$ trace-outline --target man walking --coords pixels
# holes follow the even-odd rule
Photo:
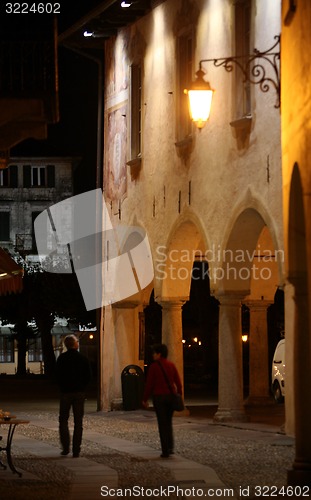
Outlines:
[[[58,357],[56,367],[56,375],[61,394],[60,398],[59,417],[59,431],[62,448],[61,455],[68,455],[70,450],[70,437],[68,425],[68,421],[71,407],[72,407],[74,420],[74,428],[72,446],[73,457],[79,457],[82,438],[85,394],[85,390],[91,378],[91,373],[89,360],[78,351],[79,343],[78,339],[73,334],[65,337],[64,343],[67,350]]]

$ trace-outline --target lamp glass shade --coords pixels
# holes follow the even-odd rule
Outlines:
[[[209,117],[211,108],[213,93],[213,89],[195,89],[193,90],[188,90],[189,104],[190,114],[191,118],[199,129],[203,128]]]

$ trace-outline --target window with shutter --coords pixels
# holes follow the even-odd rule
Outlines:
[[[4,169],[0,170],[0,187],[8,187],[9,185],[9,169]]]
[[[9,168],[9,187],[14,188],[18,187],[18,169],[17,165],[11,165]]]
[[[42,346],[41,337],[36,337],[38,338],[29,339],[28,354],[28,362],[39,362],[43,361]]]
[[[13,363],[14,361],[14,339],[10,337],[6,336],[0,336],[0,363]]]
[[[55,186],[55,165],[47,165],[47,187],[54,188]]]
[[[10,212],[6,212],[2,211],[4,212],[0,212],[0,241],[10,241]]]
[[[237,0],[235,7],[235,49],[236,55],[245,57],[245,63],[247,60],[247,55],[250,54],[251,21],[251,0]],[[237,69],[235,72],[236,116],[237,118],[251,114],[251,93],[250,82],[245,82],[244,75]]]
[[[32,166],[31,169],[31,186],[34,187],[45,187],[46,185],[46,167],[44,166]]]
[[[178,38],[177,43],[178,64],[177,68],[178,74],[178,82],[177,117],[178,115],[177,124],[177,136],[178,140],[182,140],[191,135],[192,131],[192,123],[189,114],[188,103],[188,99],[183,90],[189,88],[193,79],[193,34],[192,29],[181,34]]]
[[[142,109],[142,90],[141,73],[141,69],[140,65],[132,65],[131,68],[131,160],[140,157],[141,153],[141,143]]]
[[[31,165],[24,165],[23,168],[23,185],[26,189],[27,188],[31,187]]]

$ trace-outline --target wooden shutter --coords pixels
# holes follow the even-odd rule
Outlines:
[[[31,166],[29,165],[24,165],[23,168],[23,186],[26,188],[31,187]]]
[[[9,187],[14,188],[18,187],[18,169],[17,165],[11,165],[9,168]]]
[[[47,187],[55,187],[55,165],[47,165]]]
[[[10,239],[10,213],[8,212],[0,212],[0,241],[9,241]]]

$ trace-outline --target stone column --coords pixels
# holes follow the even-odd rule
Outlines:
[[[242,354],[242,348],[241,307],[241,302],[244,297],[235,292],[228,295],[216,296],[220,303],[219,316],[219,391],[218,409],[214,417],[214,421],[245,421],[247,418],[245,414],[243,403],[243,377]]]
[[[108,411],[122,409],[122,398],[121,373],[126,366],[132,364],[138,364],[138,348],[137,341],[138,335],[136,331],[138,323],[136,321],[138,303],[126,301],[114,304],[106,307],[105,316],[105,325],[103,347],[103,380],[102,389],[104,393],[102,397],[103,401],[103,409]]]
[[[311,345],[309,325],[308,288],[306,275],[292,279],[288,279],[295,285],[295,316],[294,339],[294,391],[295,413],[295,458],[292,470],[288,471],[288,483],[292,485],[311,485],[311,434],[310,430],[311,414],[310,368],[311,364]]]
[[[103,371],[104,367],[104,330],[105,314],[105,310],[102,306],[102,308],[96,312],[97,323],[98,333],[97,331],[98,339],[98,345],[97,343],[98,351],[97,355],[98,363],[98,373],[97,380],[98,384],[97,395],[97,411],[101,411],[105,410],[104,399]]]
[[[168,346],[168,357],[176,366],[183,384],[183,349],[182,338],[183,334],[182,329],[182,307],[185,303],[185,299],[176,299],[172,300],[164,300],[158,303],[162,306],[162,342]]]
[[[296,305],[295,302],[295,289],[292,283],[286,281],[284,290],[285,294],[285,325],[286,337],[285,348],[286,370],[286,384],[285,391],[286,389],[285,406],[285,433],[290,436],[295,437],[295,406],[294,383],[294,350],[295,326]]]
[[[249,350],[249,396],[246,404],[251,405],[273,403],[271,396],[270,398],[269,383],[269,368],[268,359],[269,361],[268,344],[267,317],[267,309],[272,303],[271,301],[261,300],[251,300],[244,303],[248,306],[250,313]]]
[[[111,305],[105,307],[103,319],[103,324],[101,333],[102,337],[102,350],[100,354],[100,358],[102,366],[100,372],[102,377],[100,390],[102,391],[100,398],[101,400],[101,409],[104,411],[111,411],[111,402],[115,399],[113,379],[114,381],[114,316],[114,312]]]

